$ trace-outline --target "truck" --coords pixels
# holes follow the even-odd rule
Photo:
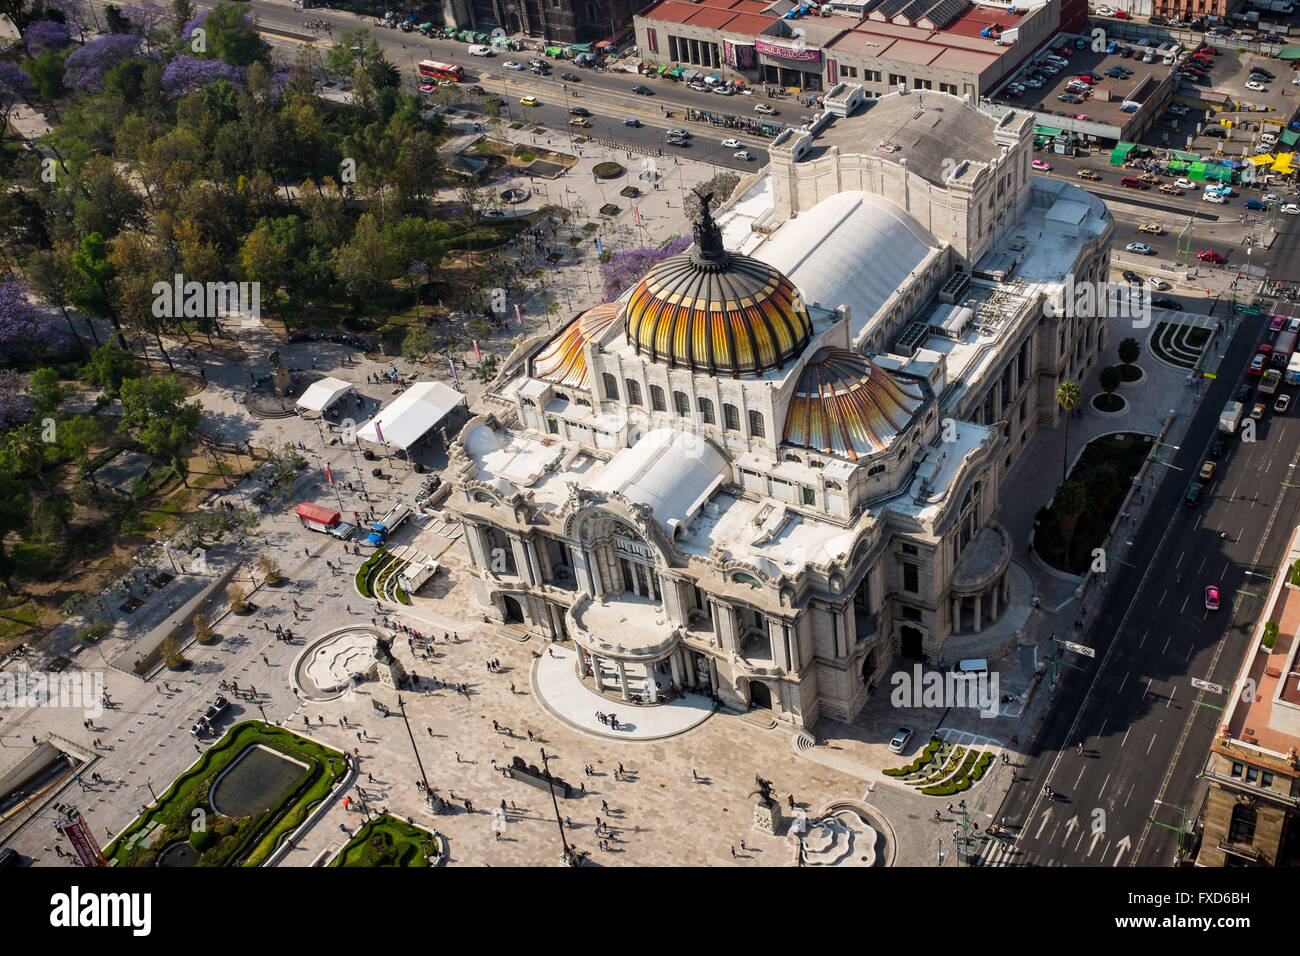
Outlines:
[[[1239,424],[1243,413],[1243,404],[1236,401],[1230,401],[1225,406],[1218,423],[1218,432],[1232,436]]]
[[[1257,391],[1262,395],[1272,396],[1276,393],[1282,381],[1282,377],[1283,373],[1277,369],[1269,369],[1264,374]]]
[[[1296,348],[1297,340],[1297,333],[1289,331],[1280,331],[1277,336],[1273,345],[1273,350],[1270,356],[1270,361],[1273,367],[1281,369],[1286,369]]]
[[[411,515],[411,510],[407,505],[399,504],[379,520],[371,525],[370,531],[366,538],[366,543],[375,546],[383,544],[387,537]]]
[[[1286,369],[1284,378],[1287,385],[1300,385],[1300,353],[1292,356]]]
[[[426,561],[408,562],[403,566],[398,575],[398,583],[408,595],[414,593],[436,573],[439,568],[438,562],[431,560]]]

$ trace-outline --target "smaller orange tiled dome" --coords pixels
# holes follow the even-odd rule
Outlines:
[[[533,376],[556,384],[585,389],[589,387],[589,371],[587,367],[584,349],[585,344],[602,333],[617,317],[619,306],[614,303],[604,303],[585,312],[559,332],[533,360]]]

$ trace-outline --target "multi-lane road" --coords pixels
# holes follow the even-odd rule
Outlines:
[[[1130,536],[1136,545],[1126,559],[1131,567],[1118,566],[1100,606],[1090,607],[1084,636],[1062,635],[1097,648],[1095,661],[1065,652],[1082,670],[1067,669],[1055,706],[999,812],[1019,828],[1013,850],[989,847],[985,862],[996,865],[1167,866],[1174,861],[1184,819],[1194,823],[1205,790],[1197,780],[1226,700],[1193,688],[1192,677],[1232,686],[1271,582],[1259,575],[1271,575],[1295,523],[1300,496],[1287,484],[1300,456],[1300,416],[1267,413],[1254,444],[1232,439],[1199,506],[1185,507],[1181,497],[1207,455],[1223,405],[1232,397],[1254,345],[1266,336],[1266,317],[1245,318],[1228,348],[1221,375],[1200,403],[1180,448],[1160,447],[1157,457],[1171,473],[1145,510],[1147,519]],[[1205,610],[1205,585],[1220,587],[1222,610]],[[1045,785],[1056,791],[1051,802],[1041,792]]]

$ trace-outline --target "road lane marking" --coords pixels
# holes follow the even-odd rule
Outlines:
[[[1130,672],[1126,671],[1124,674],[1118,689],[1117,688],[1117,693],[1123,690]]]
[[[1162,654],[1167,653],[1170,643],[1172,639],[1172,634],[1167,639],[1165,646],[1162,650]]]
[[[1132,727],[1130,726],[1125,732],[1124,736],[1121,742],[1121,749],[1125,745],[1128,736],[1131,731]]]
[[[1108,774],[1100,789],[1098,794],[1099,798],[1103,795],[1108,785],[1111,776],[1112,775]]]
[[[1177,684],[1175,684],[1172,689],[1167,699],[1166,706],[1167,710],[1176,695],[1177,688]]]
[[[1157,734],[1153,734],[1153,735],[1146,751],[1147,755],[1149,755],[1154,744],[1157,738]]]

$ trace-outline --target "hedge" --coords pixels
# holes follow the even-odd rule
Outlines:
[[[930,742],[912,763],[902,768],[885,768],[882,773],[891,776],[904,776],[915,773],[930,762],[942,743],[941,739],[937,737],[932,737]]]

